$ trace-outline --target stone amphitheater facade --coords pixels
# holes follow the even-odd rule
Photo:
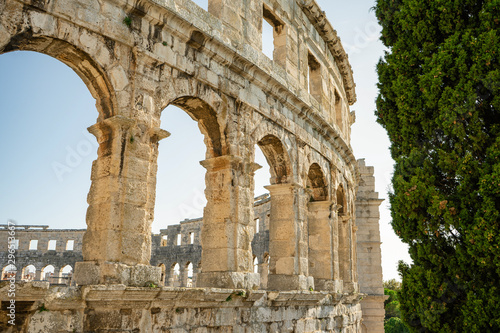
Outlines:
[[[74,237],[74,287],[51,285],[37,281],[18,284],[16,291],[16,324],[27,332],[188,332],[314,332],[383,332],[383,296],[378,225],[378,196],[374,190],[373,169],[355,160],[350,144],[350,127],[356,118],[349,108],[356,100],[352,71],[338,36],[314,0],[209,0],[207,12],[189,0],[0,0],[0,53],[22,50],[41,52],[64,62],[80,76],[96,100],[97,122],[88,129],[98,139],[98,159],[93,163],[86,221],[87,229],[77,238],[78,231],[16,230],[17,235],[38,233],[51,237]],[[159,142],[170,134],[160,128],[160,113],[169,105],[177,105],[197,121],[206,145],[206,159],[200,162],[206,169],[206,203],[202,223],[194,221],[166,229],[167,234],[178,228],[194,228],[193,253],[177,253],[160,244],[163,235],[151,236],[155,195],[158,148]],[[176,281],[158,259],[172,255],[193,255],[196,288],[164,287],[162,281]],[[267,209],[254,207],[254,172],[261,167],[254,162],[254,146],[259,145],[269,163],[271,176]],[[274,27],[274,51],[272,60],[263,54],[261,34],[263,19]],[[71,256],[63,245],[36,258],[39,266]],[[255,273],[252,243],[267,254],[266,274]],[[9,301],[6,283],[2,284],[0,319],[9,316],[3,305]],[[257,214],[263,230],[254,239]],[[18,252],[20,260],[26,245],[20,240]],[[258,263],[262,272],[265,259],[259,251]],[[0,328],[13,332],[15,327],[2,324]],[[187,275],[182,267],[181,285]],[[8,245],[2,240],[3,253]]]

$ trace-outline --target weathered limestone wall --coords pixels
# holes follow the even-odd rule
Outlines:
[[[45,282],[32,282],[18,285],[16,298],[18,309],[16,326],[24,325],[26,333],[51,332],[163,332],[167,331],[180,332],[360,332],[361,318],[361,309],[358,298],[344,295],[302,291],[276,292],[218,289],[148,288],[126,287],[122,285],[106,286],[91,286],[79,288],[59,287],[50,287]],[[15,331],[13,326],[7,326],[6,312],[0,312],[0,331],[8,333]],[[7,283],[3,281],[0,285],[0,300],[7,301]]]
[[[40,279],[40,273],[43,268],[49,265],[53,265],[55,275],[58,276],[61,269],[68,265],[73,267],[76,262],[83,260],[82,253],[82,240],[85,230],[68,229],[62,230],[54,230],[48,229],[48,226],[41,227],[37,226],[28,227],[16,230],[15,236],[18,241],[18,248],[16,252],[16,266],[18,269],[16,277],[18,281],[22,279],[23,269],[29,265],[34,266],[38,275],[34,278]],[[2,270],[7,265],[8,259],[7,257],[8,235],[7,229],[0,229],[0,263]],[[37,241],[37,245],[35,249],[30,250],[30,243],[32,240]],[[53,243],[55,240],[55,250],[49,250],[49,242]],[[68,241],[73,241],[73,247],[71,250],[67,247]]]
[[[198,281],[205,286],[258,288],[260,282],[252,270],[251,242],[253,231],[253,173],[258,167],[253,161],[255,143],[261,147],[272,165],[271,195],[270,248],[270,283],[281,289],[308,289],[314,283],[309,272],[307,214],[309,171],[312,164],[317,164],[324,180],[322,200],[335,200],[337,188],[343,187],[344,216],[353,216],[355,191],[358,176],[356,163],[349,145],[349,128],[354,118],[348,108],[356,99],[350,66],[339,39],[315,2],[295,0],[231,2],[220,0],[210,0],[208,13],[188,0],[144,1],[139,2],[62,0],[55,2],[1,0],[0,5],[0,53],[21,50],[37,51],[58,58],[76,71],[95,97],[98,114],[97,123],[88,129],[99,142],[98,157],[93,164],[92,183],[88,198],[87,227],[82,243],[83,261],[75,266],[75,279],[82,285],[101,283],[122,283],[135,286],[149,280],[160,281],[162,269],[149,265],[151,250],[151,224],[154,218],[154,210],[157,161],[160,140],[168,137],[168,133],[160,128],[160,113],[168,104],[179,106],[200,124],[207,148],[206,160],[201,163],[207,169],[205,222],[201,236],[203,267]],[[340,258],[342,274],[333,271],[333,279],[343,277],[343,287],[353,292],[357,290],[355,263],[354,220],[347,218],[344,252],[350,256]],[[260,51],[260,38],[263,18],[275,26],[275,51],[272,61]],[[279,202],[293,202],[293,207],[287,208]]]
[[[358,190],[356,209],[356,219],[358,227],[357,236],[357,256],[358,264],[357,268],[358,272],[360,291],[368,295],[361,302],[363,313],[363,324],[366,328],[366,332],[384,332],[384,319],[385,315],[384,304],[386,297],[384,293],[381,260],[381,247],[379,223],[379,207],[383,200],[378,198],[378,194],[375,189],[374,167],[366,166],[364,159],[358,160],[361,177]]]

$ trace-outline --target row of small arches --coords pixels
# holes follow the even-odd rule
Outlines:
[[[58,270],[57,268],[50,264],[38,269],[32,264],[26,266],[22,268],[19,277],[19,272],[14,264],[10,264],[2,268],[2,280],[7,280],[12,278],[16,278],[23,281],[47,281],[51,283],[60,284],[69,284],[72,276],[73,271],[73,267],[70,265],[66,265],[62,267]]]

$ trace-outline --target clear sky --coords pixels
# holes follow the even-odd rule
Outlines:
[[[95,101],[81,79],[67,66],[48,56],[31,52],[15,52],[0,55],[0,197],[0,224],[12,219],[20,224],[48,225],[52,228],[85,228],[86,199],[90,184],[91,163],[96,157],[97,144],[94,137],[85,129],[94,124],[98,115],[95,106]],[[393,162],[388,151],[389,142],[384,129],[374,121],[377,75],[374,68],[385,50],[378,39],[380,31],[372,10],[375,1],[362,0],[344,1],[317,0],[341,38],[353,68],[358,102],[350,108],[356,111],[356,122],[352,127],[352,145],[356,158],[366,158],[366,164],[375,166],[376,188],[382,198],[388,198],[387,191],[390,185]],[[204,170],[199,163],[205,157],[205,147],[196,123],[180,109],[169,107],[162,114],[162,127],[173,134],[160,142],[159,166],[157,178],[157,194],[153,232],[187,218],[201,217],[204,205]],[[407,247],[400,242],[390,227],[390,215],[387,199],[381,206],[382,251],[384,279],[399,278],[396,269],[398,259],[408,261]],[[256,195],[264,193],[270,178],[267,163],[257,148],[256,162],[264,166],[256,175]],[[206,8],[206,0],[194,1]]]

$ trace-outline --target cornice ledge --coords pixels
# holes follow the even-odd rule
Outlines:
[[[356,101],[355,85],[354,81],[352,68],[348,60],[348,56],[345,51],[341,43],[340,37],[337,36],[337,32],[333,28],[326,16],[315,0],[298,0],[298,3],[310,21],[317,30],[325,42],[328,48],[334,57],[341,73],[348,101],[350,105],[354,104]]]

